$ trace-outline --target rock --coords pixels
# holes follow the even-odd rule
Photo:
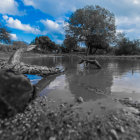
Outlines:
[[[0,71],[0,116],[3,117],[11,116],[18,112],[22,112],[25,108],[25,107],[31,99],[33,97],[34,93],[34,89],[30,82],[24,75],[20,74],[16,74],[12,72]]]
[[[99,106],[102,107],[100,108],[105,110],[107,108],[103,105]]]
[[[61,104],[60,107],[64,108],[66,106],[63,104]]]
[[[56,137],[50,137],[49,140],[56,140]]]
[[[133,100],[132,97],[126,97],[128,98],[124,98],[124,100],[131,101]]]
[[[110,131],[111,137],[112,135],[113,140],[118,140],[119,139],[118,136],[117,132],[113,129],[111,129]]]
[[[118,118],[117,117],[113,115],[112,118],[116,121],[118,121]]]
[[[83,103],[84,101],[82,97],[78,97],[77,100],[78,103]]]
[[[117,129],[118,132],[125,133],[125,131],[123,127],[122,126],[118,126]]]

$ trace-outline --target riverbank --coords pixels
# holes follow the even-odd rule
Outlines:
[[[45,54],[39,53],[27,52],[23,54],[23,57],[28,57],[26,58],[35,57],[35,58],[42,57],[47,57],[62,56],[77,56],[84,57],[93,58],[97,58],[112,59],[140,59],[140,55],[123,55],[119,56],[113,55],[89,55],[87,56],[79,54],[78,55],[75,53],[74,53],[66,54],[68,53],[64,54]],[[0,59],[4,59],[6,60],[14,53],[12,52],[0,52]]]
[[[139,111],[135,113],[124,109],[114,110],[116,111],[110,111],[105,115],[99,116],[95,114],[93,116],[92,112],[89,112],[82,117],[79,112],[80,109],[79,106],[81,104],[76,102],[72,104],[63,103],[58,105],[57,108],[52,108],[55,101],[48,98],[44,96],[45,97],[39,97],[32,102],[26,109],[24,113],[20,113],[13,117],[8,119],[0,120],[0,136],[1,140],[29,140],[33,140],[31,139],[38,140],[76,140],[88,140],[92,139],[99,140],[138,140],[140,136],[140,120]],[[136,102],[131,103],[131,99],[120,100],[125,105],[131,107],[135,105],[136,107]],[[137,103],[137,109],[140,110],[140,103]]]
[[[117,98],[113,98],[113,96],[108,100],[106,100],[107,95],[101,95],[105,94],[96,88],[94,94],[94,88],[90,87],[85,87],[87,92],[88,89],[93,92],[94,96],[99,95],[105,96],[105,101],[109,106],[105,106],[101,100],[97,102],[97,105],[91,104],[96,101],[93,101],[90,105],[90,110],[83,111],[82,107],[87,103],[84,98],[74,98],[73,102],[67,103],[69,102],[64,102],[56,103],[55,99],[49,98],[45,96],[41,97],[40,96],[33,101],[28,105],[26,109],[23,113],[19,113],[15,116],[11,118],[4,119],[4,120],[0,119],[0,139],[3,140],[24,140],[30,140],[34,139],[37,140],[39,139],[44,140],[48,139],[49,140],[88,140],[92,139],[99,140],[138,140],[140,136],[139,129],[140,131],[140,102],[135,101],[131,98],[123,98],[121,99]],[[117,104],[122,105],[116,108],[107,109],[113,104]],[[100,110],[100,114],[97,114],[95,110]],[[34,54],[32,55],[26,57],[33,57]],[[47,57],[45,54],[43,57]],[[52,55],[49,56],[52,57]],[[112,102],[112,104],[109,103]]]

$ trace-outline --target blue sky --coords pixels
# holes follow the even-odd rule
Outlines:
[[[115,14],[116,20],[117,32],[123,32],[131,39],[140,39],[140,0],[86,0],[0,0],[0,21],[10,29],[12,39],[15,40],[25,41],[29,43],[33,40],[36,36],[45,35],[49,36],[52,40],[59,44],[61,44],[64,38],[65,32],[64,33],[65,22],[71,14],[71,13],[75,11],[76,9],[81,8],[87,5],[99,5],[109,10],[113,13]]]

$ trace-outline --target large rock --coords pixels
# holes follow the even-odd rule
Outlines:
[[[16,74],[13,72],[0,71],[0,115],[1,117],[5,117],[10,116],[18,112],[22,112],[26,106],[29,101],[30,101],[34,94],[34,89],[30,82],[24,75],[20,74]]]

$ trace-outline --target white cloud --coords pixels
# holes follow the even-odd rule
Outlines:
[[[40,20],[40,21],[45,27],[47,32],[49,33],[50,32],[64,34],[64,30],[65,24],[64,20],[60,19],[59,19],[55,21],[47,19],[45,20]]]
[[[17,19],[13,19],[12,17],[9,17],[5,15],[4,14],[3,18],[6,22],[8,27],[15,28],[13,29],[17,29],[30,33],[37,34],[41,34],[41,32],[38,28],[32,27],[28,24],[25,24],[21,23],[21,21]]]
[[[132,16],[130,17],[126,16],[128,17],[124,16],[119,16],[121,17],[116,17],[116,25],[134,25],[135,23],[136,26],[140,26],[139,22],[140,24],[140,17],[138,16]]]
[[[125,30],[118,29],[117,28],[116,33],[123,33],[124,31]]]
[[[63,42],[63,40],[56,39],[55,42],[58,44],[62,44]]]
[[[138,0],[133,0],[133,3],[136,4],[140,4],[140,1]]]
[[[130,14],[134,14],[136,10],[140,13],[140,0],[106,0],[60,0],[62,1],[58,0],[22,0],[24,4],[28,6],[32,6],[37,9],[39,9],[44,12],[48,14],[52,15],[56,17],[62,15],[70,11],[74,11],[78,8],[81,8],[87,5],[99,5],[106,8],[110,10],[116,14],[119,15],[120,13],[125,15],[125,14],[129,15]]]
[[[72,1],[66,0],[60,0],[62,1],[58,0],[22,0],[24,4],[28,6],[32,6],[36,9],[38,9],[44,12],[45,13],[55,16],[61,15],[65,15],[63,14],[69,11],[74,11],[76,8],[75,3],[77,6],[79,1],[80,3],[80,0],[74,1],[76,0],[70,0]]]
[[[51,20],[47,19],[48,20],[41,20],[41,21],[44,25],[50,29],[54,30],[58,30],[60,26],[59,24]]]
[[[119,30],[123,30],[121,31],[128,33],[132,33],[130,32],[136,33],[140,32],[140,23],[139,25],[140,21],[140,17],[138,16],[129,17],[121,16],[122,17],[117,17],[116,20],[116,26],[117,24],[118,28],[122,28]]]
[[[29,5],[34,6],[35,4],[34,5],[34,0],[23,0],[23,1],[25,5]]]
[[[12,32],[10,35],[12,40],[17,40],[18,38],[16,34],[12,34]]]
[[[45,26],[45,30],[43,31],[43,35],[51,35],[51,36],[53,39],[57,44],[61,44],[63,42],[64,34],[65,30],[64,32],[65,23],[63,19],[58,19],[54,21],[49,19],[45,19],[47,20],[40,20],[41,23]]]
[[[0,13],[3,14],[15,15],[19,15],[24,13],[18,11],[18,3],[14,0],[0,0]]]

